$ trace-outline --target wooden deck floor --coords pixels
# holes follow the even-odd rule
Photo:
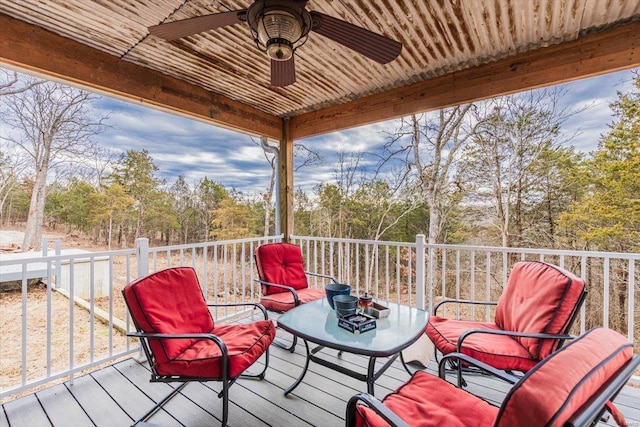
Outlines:
[[[0,416],[0,427],[77,426],[128,426],[143,415],[170,390],[171,384],[150,383],[148,367],[128,359],[75,379],[72,385],[66,382],[3,404]],[[366,390],[365,383],[312,363],[303,383],[286,398],[282,392],[296,380],[304,365],[304,347],[299,342],[296,352],[292,354],[275,346],[271,347],[269,368],[264,381],[240,380],[230,388],[230,403],[229,426],[344,426],[346,402],[355,393]],[[160,411],[148,421],[154,425],[171,426],[193,426],[220,425],[221,402],[216,395],[220,388],[220,383],[190,383]],[[505,384],[484,376],[468,376],[469,390],[496,404],[500,403],[507,388]],[[640,425],[640,389],[627,386],[615,401],[624,413],[630,425]],[[410,377],[397,361],[376,383],[375,393],[380,399],[399,386]],[[339,358],[334,350],[323,350],[327,357],[334,357],[336,362],[365,371],[367,360],[363,357],[347,354]],[[433,361],[427,369],[435,373]],[[278,331],[285,338],[286,333]]]

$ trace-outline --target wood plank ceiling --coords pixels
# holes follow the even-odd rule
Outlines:
[[[247,8],[252,0],[94,0],[5,0],[0,3],[0,62],[56,77],[162,107],[250,133],[282,138],[282,118],[291,118],[291,137],[296,139],[469,100],[545,84],[552,66],[563,63],[560,57],[550,58],[543,48],[537,56],[530,56],[540,48],[577,42],[618,30],[615,42],[594,38],[598,44],[607,43],[618,59],[598,66],[603,69],[571,70],[553,78],[560,81],[638,65],[640,1],[634,0],[310,0],[306,8],[330,15],[401,41],[403,48],[400,58],[382,66],[314,32],[296,54],[297,83],[284,87],[272,87],[269,82],[269,59],[257,49],[246,24],[242,23],[169,42],[148,34],[148,26],[201,15]],[[485,82],[484,93],[459,93],[469,79],[462,71],[478,70],[474,78]],[[502,85],[491,78],[504,79],[505,66],[519,82]],[[583,50],[578,57],[568,59],[571,64],[602,53]],[[531,58],[536,58],[546,77],[536,79]],[[555,51],[567,56],[566,48]],[[620,37],[629,43],[621,47]]]

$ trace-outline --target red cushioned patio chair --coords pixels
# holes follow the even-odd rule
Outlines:
[[[151,382],[183,382],[162,400],[138,422],[144,422],[150,417],[165,403],[174,396],[190,381],[222,381],[222,390],[217,397],[222,397],[222,425],[226,426],[228,415],[228,389],[239,378],[263,379],[269,362],[269,347],[275,336],[275,328],[272,321],[268,319],[266,310],[256,303],[223,304],[207,304],[202,292],[194,269],[187,267],[177,267],[158,271],[127,284],[123,290],[123,295],[137,331],[127,335],[139,338],[151,369]],[[208,307],[237,306],[252,306],[261,310],[265,319],[239,324],[215,324]],[[243,374],[264,354],[264,367],[259,374]]]
[[[346,414],[346,426],[351,427],[411,426],[416,427],[441,426],[588,426],[597,424],[608,411],[619,425],[625,425],[624,418],[612,402],[640,364],[640,356],[633,354],[632,344],[617,332],[602,328],[595,328],[561,348],[529,370],[522,378],[516,378],[461,353],[454,353],[444,356],[440,363],[439,377],[422,371],[417,371],[409,381],[380,401],[371,395],[364,393],[353,396],[348,402]],[[511,382],[517,380],[504,399],[499,408],[444,380],[446,361],[455,357],[495,375],[505,375],[504,379]]]
[[[302,251],[298,245],[287,243],[269,243],[259,246],[255,251],[255,260],[259,278],[255,280],[261,284],[261,297],[260,302],[267,310],[282,313],[302,304],[317,300],[326,296],[324,288],[310,288],[307,277],[308,275],[320,277],[330,280],[334,283],[338,283],[337,279],[331,276],[305,271]],[[286,345],[277,341],[274,344],[293,352],[298,338],[294,336],[291,345]]]
[[[498,302],[459,300],[443,300],[434,307],[434,314],[430,317],[426,330],[427,335],[436,347],[436,359],[438,353],[447,354],[454,352],[463,353],[500,370],[526,372],[547,356],[559,348],[565,340],[573,338],[568,334],[586,295],[585,281],[571,273],[551,264],[537,261],[522,261],[515,264],[510,274],[507,285]],[[496,305],[494,322],[456,320],[437,316],[438,308],[451,303],[467,304]],[[458,385],[463,386],[462,371],[466,370],[462,363],[455,366],[458,373]]]

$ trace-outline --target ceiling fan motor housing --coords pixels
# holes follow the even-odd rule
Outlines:
[[[258,47],[267,52],[270,57],[277,61],[286,61],[290,59],[297,48],[306,42],[308,34],[312,27],[312,20],[309,12],[305,9],[306,1],[284,0],[258,0],[248,8],[246,18]]]

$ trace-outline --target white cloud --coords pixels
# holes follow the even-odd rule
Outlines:
[[[183,154],[178,158],[172,153],[161,153],[157,154],[152,158],[156,161],[161,162],[173,163],[182,165],[187,164],[193,165],[197,164],[204,165],[223,165],[224,163],[223,159],[213,153],[208,153],[204,152],[199,154]]]
[[[247,146],[240,146],[236,148],[236,150],[229,152],[229,160],[245,162],[246,161],[258,162],[263,163],[268,167],[268,164],[263,152],[262,148],[255,145],[249,145]]]
[[[396,119],[382,122],[347,130],[332,133],[302,140],[300,141],[307,145],[312,149],[320,149],[324,151],[336,153],[340,151],[351,152],[365,152],[381,145],[387,137],[387,132],[393,132],[397,126]]]
[[[576,135],[568,143],[578,150],[586,153],[596,149],[601,136],[608,132],[608,126],[613,120],[610,104],[618,98],[617,92],[624,92],[632,90],[633,84],[632,71],[623,71],[592,78],[579,80],[566,84],[567,94],[563,102],[564,106],[576,110],[585,109],[566,121],[562,130],[564,135],[569,136]]]
[[[105,115],[110,113],[110,128],[99,136],[99,142],[103,147],[123,152],[127,150],[147,150],[169,184],[180,174],[188,180],[197,181],[205,177],[251,194],[258,194],[267,188],[271,172],[269,165],[260,148],[246,135],[193,120],[152,109],[136,104],[103,97],[93,105],[95,114]],[[570,143],[577,149],[585,152],[595,149],[602,133],[607,133],[607,126],[612,120],[609,104],[618,98],[616,92],[628,90],[632,87],[632,75],[630,70],[566,84],[567,95],[563,101],[566,105],[575,108],[591,105],[589,109],[568,120],[563,129],[566,135],[578,134]],[[334,182],[334,170],[337,165],[337,153],[341,151],[367,153],[378,152],[398,126],[397,119],[297,141],[324,157],[324,163],[299,170],[294,177],[294,186],[309,191],[318,183]],[[366,156],[361,159],[361,167],[372,168],[376,160]]]

